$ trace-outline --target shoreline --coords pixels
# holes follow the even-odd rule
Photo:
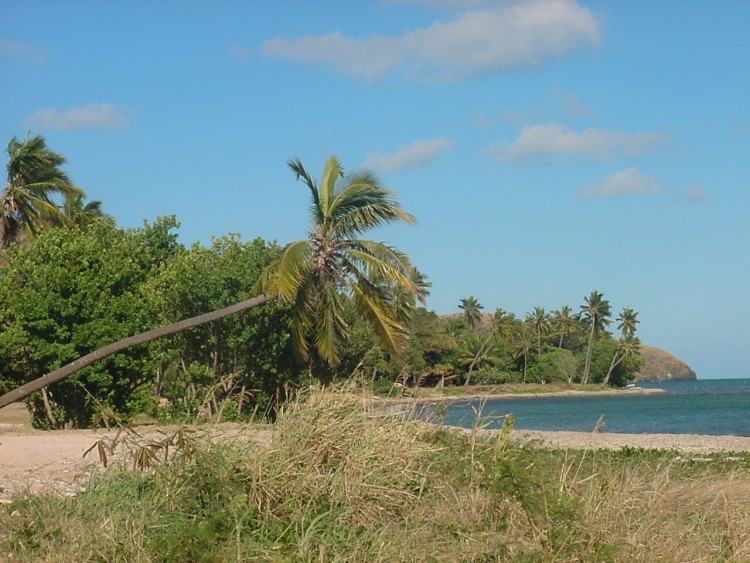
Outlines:
[[[435,395],[399,397],[382,397],[373,395],[364,398],[365,404],[369,406],[402,404],[407,405],[416,403],[447,402],[486,400],[505,400],[519,398],[575,397],[598,396],[652,395],[667,393],[663,389],[655,388],[643,388],[637,387],[626,389],[607,389],[590,391],[573,389],[568,389],[546,392],[528,392],[482,393],[478,392],[461,395]]]
[[[615,450],[627,447],[655,450],[675,450],[685,453],[710,454],[719,453],[750,453],[750,437],[730,435],[670,434],[634,434],[599,432],[546,431],[512,429],[511,437],[538,447],[550,449],[598,450],[605,449]],[[500,430],[483,430],[489,435],[496,435]]]

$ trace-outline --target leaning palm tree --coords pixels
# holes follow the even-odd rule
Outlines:
[[[494,338],[485,339],[482,335],[475,333],[466,333],[461,338],[458,343],[456,360],[459,364],[468,368],[465,385],[468,386],[472,373],[474,369],[484,369],[491,368],[497,365],[500,360],[500,349],[497,342]]]
[[[623,337],[619,342],[614,356],[607,373],[602,383],[602,386],[606,386],[609,382],[614,369],[622,362],[638,355],[640,351],[640,339],[631,334]]]
[[[637,318],[638,313],[631,308],[625,307],[616,320],[619,320],[618,328],[621,332],[619,341],[609,368],[601,386],[604,386],[608,384],[612,373],[617,366],[624,360],[638,354],[640,347],[640,340],[634,336],[637,329],[637,324],[641,322]]]
[[[296,350],[306,359],[312,345],[321,358],[332,364],[338,362],[339,346],[345,336],[344,299],[350,297],[358,315],[368,322],[384,347],[392,351],[401,348],[405,342],[407,331],[399,304],[403,304],[402,293],[421,296],[422,291],[415,281],[416,271],[404,254],[385,244],[357,238],[362,234],[380,225],[396,222],[415,223],[414,217],[401,209],[393,193],[383,188],[376,177],[369,171],[359,171],[346,175],[337,159],[333,157],[327,161],[320,183],[313,180],[298,159],[291,160],[288,165],[310,190],[312,223],[308,238],[288,244],[276,260],[266,268],[254,290],[255,295],[275,295],[294,307],[293,336]]]
[[[21,143],[14,137],[8,145],[7,182],[0,197],[2,204],[2,214],[0,218],[0,249],[14,241],[31,240],[41,230],[54,226],[71,224],[54,200],[54,196],[85,196],[84,192],[72,183],[61,167],[65,162],[65,158],[47,148],[45,141],[41,136],[27,137]]]
[[[463,312],[463,317],[466,324],[470,330],[474,330],[481,320],[481,311],[483,307],[475,297],[471,296],[470,297],[461,299],[460,302],[459,307]]]
[[[605,328],[610,322],[611,308],[608,300],[604,299],[602,293],[597,291],[592,291],[590,295],[585,298],[585,304],[581,306],[581,313],[588,324],[590,328],[583,374],[581,383],[587,384],[589,379],[591,356],[594,340],[597,333]]]
[[[94,362],[131,346],[146,343],[262,304],[277,297],[293,306],[295,323],[292,335],[301,357],[306,357],[312,346],[323,359],[332,363],[337,360],[340,342],[346,330],[343,314],[343,296],[348,294],[360,316],[370,322],[376,334],[388,349],[400,349],[408,333],[402,321],[404,293],[411,293],[418,299],[424,295],[414,268],[404,254],[389,246],[356,237],[378,226],[396,222],[414,224],[414,217],[401,209],[394,193],[382,187],[377,177],[367,170],[346,174],[336,158],[332,156],[326,163],[320,184],[311,178],[298,159],[291,160],[288,165],[310,190],[312,223],[308,239],[290,243],[264,271],[253,292],[255,296],[234,305],[124,339],[94,351],[0,397],[0,408],[62,379]]]

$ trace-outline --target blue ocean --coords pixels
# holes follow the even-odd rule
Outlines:
[[[649,395],[624,392],[616,396],[539,397],[529,398],[490,399],[483,403],[477,400],[458,401],[447,407],[436,409],[433,415],[446,424],[470,428],[480,415],[481,424],[491,428],[501,427],[506,415],[513,415],[516,429],[591,432],[602,416],[601,432],[632,433],[658,433],[750,436],[750,379],[715,379],[710,380],[655,382],[640,382],[638,387],[663,389],[663,393]]]

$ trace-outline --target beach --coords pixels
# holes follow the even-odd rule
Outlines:
[[[556,431],[512,430],[512,437],[518,440],[553,449],[579,449],[584,450],[633,448],[656,449],[672,449],[687,453],[708,454],[726,452],[750,452],[750,437],[730,436],[717,436],[690,434],[633,434]],[[484,431],[488,433],[497,433],[497,431]]]

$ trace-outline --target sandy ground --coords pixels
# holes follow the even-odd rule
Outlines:
[[[114,438],[116,433],[99,430],[38,431],[31,428],[24,405],[16,404],[0,409],[0,503],[10,503],[12,498],[27,492],[39,493],[52,491],[71,496],[84,488],[92,471],[101,467],[95,450],[84,458],[84,453],[103,437]],[[750,437],[652,434],[632,434],[569,432],[550,432],[513,430],[513,438],[528,440],[541,447],[569,449],[591,449],[631,447],[655,449],[674,449],[686,452],[704,454],[720,452],[750,452]],[[239,425],[222,425],[215,433],[221,438],[248,437],[247,427]],[[252,440],[270,440],[269,431],[255,431]],[[155,427],[141,429],[144,436],[163,437]]]
[[[10,503],[12,498],[28,492],[35,493],[52,492],[72,496],[85,488],[92,472],[103,469],[96,448],[84,457],[85,453],[103,439],[108,443],[117,436],[117,431],[97,430],[70,430],[48,431],[33,430],[28,413],[22,404],[14,404],[0,409],[0,504]],[[270,440],[270,431],[256,428],[249,434],[246,425],[226,423],[211,427],[210,434],[212,439],[239,439],[263,442]],[[146,426],[137,429],[144,442],[162,440],[175,432],[177,428],[161,428]],[[109,463],[130,460],[130,449],[123,440],[114,453],[108,455]]]

